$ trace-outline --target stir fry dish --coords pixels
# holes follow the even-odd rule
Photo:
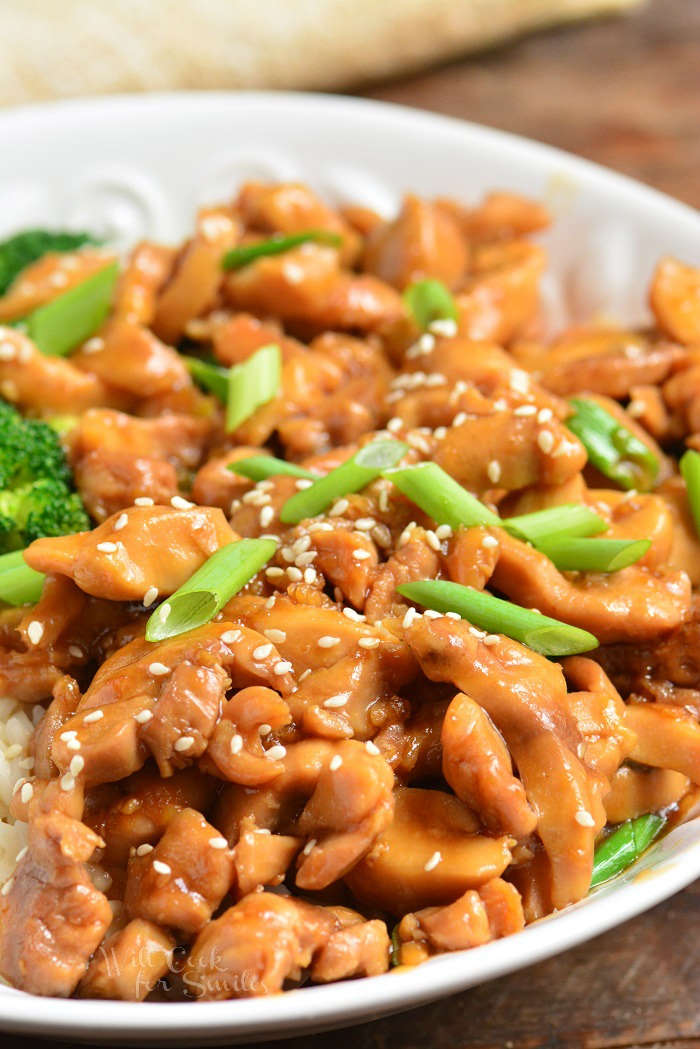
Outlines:
[[[383,972],[504,937],[581,899],[635,861],[661,831],[695,814],[700,788],[700,467],[700,271],[670,257],[659,261],[648,295],[654,322],[638,332],[598,321],[551,336],[545,326],[539,286],[547,261],[538,235],[550,222],[541,204],[498,191],[474,206],[407,195],[393,220],[358,205],[331,209],[304,185],[248,183],[231,203],[205,208],[181,248],[143,241],[123,260],[88,233],[26,231],[0,245],[0,838],[0,974],[11,986],[34,994],[136,1000],[242,998]]]

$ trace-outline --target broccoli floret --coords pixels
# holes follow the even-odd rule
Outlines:
[[[57,434],[48,424],[35,420],[25,420],[10,406],[0,400],[0,519],[0,554],[22,548],[41,536],[55,536],[90,529],[90,521],[78,494],[72,491],[72,476]]]
[[[0,295],[3,295],[22,270],[49,252],[68,252],[76,250],[85,245],[99,243],[92,235],[82,232],[74,233],[34,229],[18,233],[0,243]]]

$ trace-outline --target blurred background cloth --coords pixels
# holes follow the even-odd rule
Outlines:
[[[534,28],[634,7],[640,0],[265,0],[0,0],[0,105],[103,92],[176,89],[251,88],[329,89],[342,88],[414,69],[484,47]]]

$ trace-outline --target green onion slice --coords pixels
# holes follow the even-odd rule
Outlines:
[[[439,466],[431,462],[424,462],[416,465],[386,471],[383,476],[392,481],[400,491],[418,506],[438,524],[446,524],[455,530],[461,526],[469,527],[482,525],[498,527],[502,523],[498,515],[486,507]]]
[[[283,475],[306,479],[317,480],[319,475],[287,461],[271,456],[253,456],[234,461],[228,465],[227,469],[236,474],[250,479],[257,482],[269,478]]]
[[[594,401],[584,398],[574,398],[569,402],[575,410],[574,414],[566,420],[566,425],[581,441],[587,450],[589,461],[604,475],[626,489],[648,490],[652,487],[659,473],[660,465],[658,458],[645,444],[601,406]]]
[[[594,572],[614,572],[633,564],[646,554],[651,545],[651,540],[627,540],[567,537],[559,537],[540,541],[537,545],[539,550],[543,553],[562,571]]]
[[[207,624],[225,605],[267,562],[276,550],[276,542],[270,539],[242,539],[226,545],[218,550],[173,594],[157,607],[148,620],[146,628],[146,640],[155,643]]]
[[[213,393],[223,404],[227,402],[229,386],[229,377],[230,369],[219,365],[208,362],[192,356],[182,355],[182,359],[186,365],[191,376],[199,385],[209,392]]]
[[[679,468],[685,482],[689,506],[695,525],[696,531],[700,536],[700,453],[694,450],[687,450],[679,460]]]
[[[280,516],[283,523],[295,524],[306,518],[318,515],[340,497],[361,490],[401,459],[408,449],[404,443],[389,439],[375,441],[364,446],[344,463],[324,476],[319,478],[308,488],[293,495],[283,505]]]
[[[0,556],[0,601],[13,606],[37,603],[41,594],[45,576],[34,570],[25,562],[22,549]]]
[[[401,963],[401,941],[399,935],[399,922],[393,928],[391,934],[390,961],[390,967],[398,967]]]
[[[583,504],[565,504],[504,519],[501,523],[504,528],[517,537],[529,541],[535,546],[539,546],[540,542],[565,536],[578,537],[586,537],[600,533],[608,528],[608,523]]]
[[[227,270],[234,270],[245,266],[262,257],[271,256],[283,253],[307,242],[314,242],[326,244],[338,247],[342,244],[342,238],[339,234],[326,230],[317,229],[304,231],[284,236],[278,235],[256,243],[235,247],[225,254],[222,261],[222,269]]]
[[[543,655],[557,657],[589,651],[599,645],[597,639],[589,632],[511,603],[470,587],[443,580],[422,580],[397,586],[397,591],[412,602],[440,612],[455,612],[475,626],[490,633],[500,633],[524,644]]]
[[[69,353],[92,335],[107,317],[119,271],[117,261],[106,266],[83,282],[70,289],[43,306],[39,307],[22,320],[23,328],[41,352],[47,355],[63,356]]]
[[[226,408],[226,431],[231,432],[235,430],[261,406],[274,398],[279,391],[282,363],[280,347],[276,344],[270,344],[257,349],[248,359],[232,367],[229,371],[229,375]]]
[[[453,297],[445,284],[438,280],[432,279],[426,279],[412,284],[403,292],[403,300],[410,314],[421,329],[426,330],[434,321],[443,320],[451,320],[457,322],[459,317],[457,306]]]
[[[620,824],[617,828],[598,845],[595,851],[591,885],[591,889],[616,876],[625,870],[643,854],[660,832],[666,821],[664,817],[657,814],[647,814]]]

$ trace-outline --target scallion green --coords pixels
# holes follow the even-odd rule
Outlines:
[[[451,320],[457,322],[459,316],[457,306],[454,299],[446,285],[439,280],[431,279],[425,279],[412,284],[403,292],[403,300],[409,312],[419,327],[424,330],[428,329],[434,321]]]
[[[700,453],[694,450],[687,450],[679,460],[679,468],[685,482],[688,502],[695,526],[696,531],[700,536]]]
[[[264,566],[276,550],[276,542],[270,539],[241,539],[219,549],[174,593],[157,607],[148,620],[146,628],[146,640],[155,643],[207,624],[241,588]]]
[[[246,360],[232,367],[229,371],[226,414],[226,431],[231,432],[235,430],[261,406],[273,399],[279,391],[282,362],[280,349],[277,344],[270,344],[259,348]]]
[[[593,888],[623,872],[642,855],[661,831],[666,821],[664,817],[657,814],[647,814],[622,823],[598,845],[595,851],[593,870],[590,886]]]
[[[574,398],[569,402],[575,411],[566,421],[567,427],[576,435],[586,448],[590,463],[607,477],[625,489],[637,489],[646,491],[652,487],[659,473],[660,465],[658,458],[645,444],[598,403],[586,398]]]
[[[63,357],[93,335],[107,317],[119,271],[117,261],[109,264],[81,283],[71,288],[45,305],[38,308],[22,319],[22,327],[43,354]]]
[[[469,527],[482,525],[498,527],[502,523],[498,515],[489,509],[458,483],[438,465],[432,462],[423,462],[409,467],[387,470],[383,476],[393,482],[399,490],[434,520],[439,525],[448,525],[455,530],[461,526]]]
[[[542,510],[503,519],[502,526],[513,535],[530,542],[537,547],[540,542],[555,538],[592,536],[606,530],[608,523],[583,504],[564,504]]]
[[[475,626],[490,633],[505,635],[544,655],[557,657],[589,651],[599,645],[597,639],[586,631],[467,586],[444,580],[421,580],[397,586],[397,591],[412,602],[443,613],[455,612]]]
[[[304,479],[317,480],[320,476],[293,463],[271,456],[252,456],[231,462],[227,467],[229,471],[257,482],[272,477],[284,475]]]
[[[633,564],[646,554],[651,545],[651,540],[627,540],[571,537],[567,536],[538,541],[537,548],[543,553],[562,571],[593,572],[614,572]]]
[[[331,231],[315,229],[303,231],[283,236],[277,235],[265,240],[233,248],[224,255],[221,266],[225,270],[234,270],[250,264],[260,258],[280,254],[308,242],[314,242],[326,244],[336,247],[342,245],[342,237],[338,234]]]
[[[13,606],[17,606],[36,603],[41,595],[45,576],[34,570],[25,562],[22,550],[17,550],[0,556],[0,601]]]
[[[191,376],[199,385],[209,392],[213,393],[223,403],[227,402],[229,386],[229,377],[230,369],[219,365],[208,362],[192,356],[182,355],[182,359],[186,365]]]
[[[281,521],[287,524],[295,524],[306,518],[316,516],[332,504],[335,500],[364,488],[401,459],[408,449],[402,442],[390,439],[375,441],[366,445],[338,467],[314,482],[310,487],[298,492],[285,502],[280,513]]]

